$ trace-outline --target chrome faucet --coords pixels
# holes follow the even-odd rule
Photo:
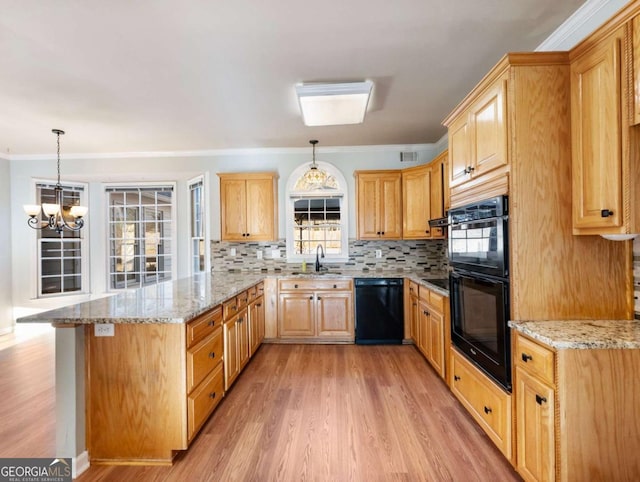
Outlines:
[[[325,257],[324,250],[321,244],[318,244],[316,248],[316,252],[315,269],[316,272],[319,272],[321,268],[320,259]],[[319,249],[321,253],[321,256],[319,256],[318,251]]]

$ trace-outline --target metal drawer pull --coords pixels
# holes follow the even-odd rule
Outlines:
[[[461,378],[459,376],[455,375],[454,376],[454,381],[459,381]]]
[[[209,355],[210,358],[215,358],[215,352],[210,352]]]
[[[542,405],[543,401],[545,404],[547,401],[548,400],[544,397],[540,397],[542,396],[536,394],[536,402],[540,405]]]
[[[298,284],[294,284],[294,288],[298,288],[299,287]]]
[[[215,399],[216,395],[216,392],[213,392],[209,394],[209,396],[211,399]]]
[[[492,413],[492,409],[486,406],[484,406],[484,410],[485,414],[489,414]]]
[[[521,357],[524,362],[526,363],[530,360],[532,360],[532,356],[525,353],[522,353]]]

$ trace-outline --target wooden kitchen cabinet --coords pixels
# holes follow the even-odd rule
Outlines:
[[[403,225],[402,235],[403,239],[425,239],[431,237],[431,230],[427,221],[431,218],[431,198],[430,194],[431,184],[431,169],[430,165],[422,165],[411,168],[402,170],[402,189],[403,211],[402,213]]]
[[[248,301],[249,295],[247,290],[223,303],[223,311],[224,323],[223,327],[224,341],[224,369],[225,391],[229,389],[248,361],[250,356],[248,310]]]
[[[279,307],[278,334],[279,338],[311,342],[315,341],[354,342],[353,286],[352,280],[282,279],[279,283]]]
[[[248,305],[248,323],[249,345],[249,356],[253,356],[261,344],[264,339],[265,333],[265,308],[263,292],[263,283],[261,283],[254,288],[255,292]]]
[[[91,463],[122,464],[146,464],[171,463],[177,450],[185,450],[223,397],[222,306],[217,306],[185,324],[171,323],[115,324],[113,337],[95,337],[93,325],[87,325],[85,331],[87,408],[86,406],[87,446]]]
[[[419,316],[418,299],[418,284],[412,281],[405,280],[405,299],[404,303],[405,319],[405,337],[411,339],[417,347],[418,345],[418,322]]]
[[[417,321],[416,325],[417,339],[417,345],[419,349],[441,378],[445,379],[445,314],[444,303],[447,298],[434,292],[423,286],[419,286],[419,296],[417,300]]]
[[[474,101],[463,111],[457,111],[443,122],[449,129],[449,187],[453,190],[472,180],[477,180],[481,178],[488,179],[487,174],[508,165],[507,148],[507,113],[506,109],[507,73],[497,78],[481,92],[477,93]]]
[[[226,241],[269,241],[277,239],[277,215],[278,211],[277,200],[277,181],[278,177],[276,173],[225,173],[218,175],[220,179],[221,229],[221,240]]]
[[[402,175],[400,170],[386,170],[384,171],[356,171],[354,174],[356,178],[356,222],[358,239],[402,239]]]
[[[451,367],[453,375],[453,381],[451,388],[453,393],[494,443],[508,460],[512,460],[512,441],[511,422],[512,416],[511,395],[500,388],[485,376],[481,371],[454,348],[451,351]]]
[[[637,371],[640,364],[640,350],[620,348],[553,348],[515,330],[513,347],[514,391],[516,416],[517,470],[526,481],[538,481],[555,480],[565,482],[576,480],[635,480],[640,472],[640,462],[636,456],[640,443],[640,423],[637,416],[640,397],[640,376]]]
[[[444,151],[429,164],[430,170],[430,219],[436,219],[445,217],[449,208],[449,194],[448,181],[449,177],[448,168],[448,151]],[[430,239],[442,239],[446,237],[446,228],[430,228]]]
[[[633,111],[631,117],[631,125],[636,125],[640,124],[640,15],[637,15],[631,19],[631,27],[632,49],[631,54],[633,59],[632,64],[633,86],[631,94],[633,97]]]

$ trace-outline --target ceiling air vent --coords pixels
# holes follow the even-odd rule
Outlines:
[[[417,162],[417,152],[401,152],[400,155],[400,161],[403,162]]]

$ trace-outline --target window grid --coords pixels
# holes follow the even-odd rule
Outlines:
[[[172,275],[172,240],[171,236],[173,191],[173,187],[162,186],[145,188],[107,188],[109,217],[109,284],[111,289],[125,289],[148,285],[171,279]]]
[[[294,201],[294,230],[293,237],[295,249],[295,254],[306,255],[315,253],[318,244],[322,245],[326,254],[340,255],[342,243],[341,211],[340,198],[314,198],[301,198]]]
[[[203,200],[204,192],[203,180],[201,179],[189,185],[190,193],[191,218],[190,227],[191,249],[191,267],[193,273],[202,272],[206,270],[205,255],[204,218],[204,204]]]
[[[39,282],[38,297],[45,297],[55,295],[78,293],[83,291],[82,256],[84,240],[83,235],[83,230],[75,231],[64,230],[60,233],[50,229],[46,228],[38,231],[38,254]],[[63,202],[62,211],[65,218],[69,217],[69,211],[72,206],[81,204],[81,198],[85,187],[64,185],[63,190]],[[55,203],[55,184],[47,183],[36,183],[36,189],[37,197],[40,204],[47,203]]]

